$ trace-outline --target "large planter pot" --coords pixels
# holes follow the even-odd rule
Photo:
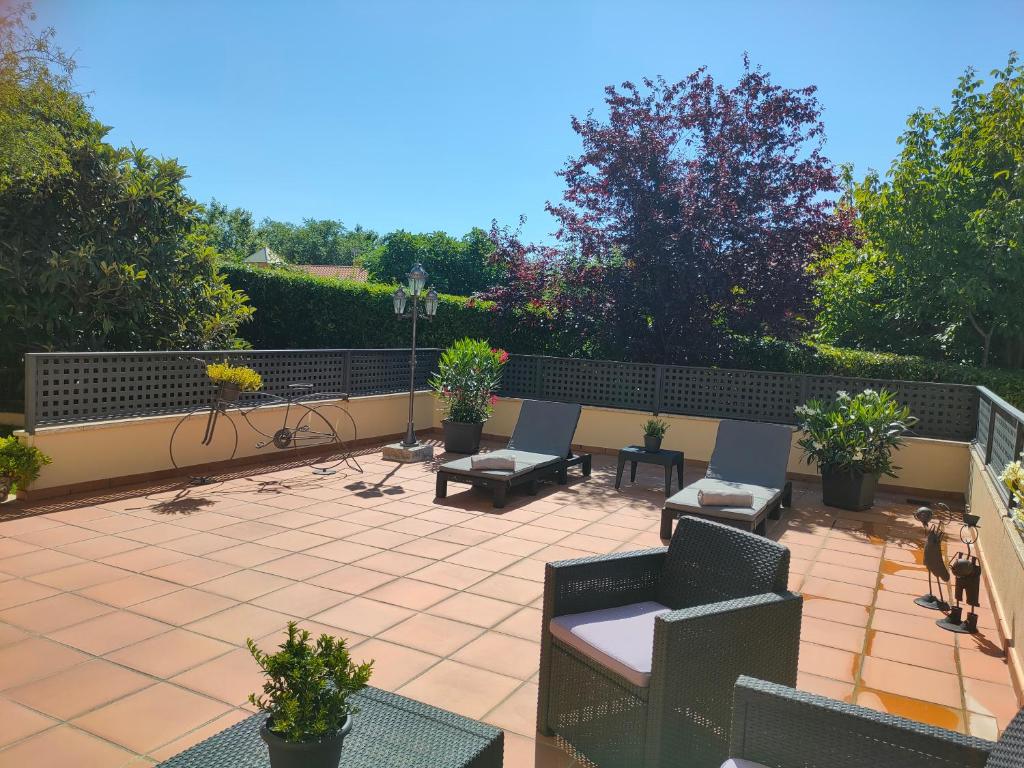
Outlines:
[[[260,735],[268,746],[271,768],[338,768],[345,736],[350,732],[352,725],[352,716],[348,715],[337,733],[332,736],[310,742],[290,742],[268,730],[266,719],[261,726]]]
[[[824,505],[854,511],[862,511],[870,508],[873,504],[875,494],[880,475],[876,473],[867,474],[860,471],[835,470],[823,468],[821,472],[822,478],[823,499]]]
[[[475,423],[465,423],[446,420],[442,421],[444,443],[446,452],[473,454],[479,452],[481,438],[483,426],[483,422]]]
[[[648,452],[657,452],[661,450],[662,437],[648,436],[645,435],[644,440],[645,450]]]

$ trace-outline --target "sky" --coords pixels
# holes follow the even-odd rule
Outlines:
[[[569,117],[602,112],[604,86],[659,75],[676,81],[702,66],[726,86],[736,82],[745,52],[785,87],[818,86],[827,136],[826,153],[834,162],[853,162],[858,175],[870,168],[885,171],[898,150],[897,138],[913,109],[946,105],[957,77],[970,64],[983,73],[1005,65],[1010,49],[1024,49],[1024,2],[909,1],[721,2],[606,2],[477,0],[473,2],[187,0],[35,0],[38,23],[56,27],[58,44],[77,59],[76,86],[87,93],[97,119],[111,126],[110,141],[144,147],[156,155],[175,157],[188,168],[187,190],[200,202],[213,198],[273,219],[333,218],[385,232],[397,229],[461,233],[493,221],[514,226],[525,215],[524,237],[548,241],[556,225],[543,206],[562,197],[563,184],[556,171],[581,148]]]

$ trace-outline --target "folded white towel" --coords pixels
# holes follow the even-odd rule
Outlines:
[[[515,471],[516,463],[514,457],[491,456],[486,455],[474,456],[471,459],[471,465],[473,469],[490,470]]]
[[[723,506],[753,508],[753,496],[751,492],[735,491],[714,491],[698,490],[698,503],[702,506]]]

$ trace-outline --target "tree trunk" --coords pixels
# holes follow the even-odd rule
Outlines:
[[[980,366],[984,368],[988,366],[992,338],[995,328],[990,328],[986,333],[978,322],[973,313],[968,312],[967,316],[974,329],[983,340],[982,355]]]

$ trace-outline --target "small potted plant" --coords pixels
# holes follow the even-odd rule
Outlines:
[[[345,737],[351,730],[353,717],[357,712],[350,700],[351,695],[364,688],[372,672],[372,662],[357,665],[351,661],[345,640],[324,634],[313,645],[308,630],[299,630],[295,621],[287,624],[287,637],[277,653],[267,654],[260,650],[251,638],[247,640],[248,649],[268,678],[263,687],[264,695],[250,694],[248,701],[268,715],[259,732],[268,746],[271,768],[337,768]]]
[[[1019,460],[1007,464],[999,479],[1011,493],[1013,503],[1011,511],[1012,519],[1019,533],[1024,537],[1024,468]],[[1024,458],[1023,452],[1020,458]]]
[[[42,467],[51,463],[51,458],[35,447],[27,445],[12,435],[7,437],[0,438],[0,502],[4,501],[12,491],[18,488],[25,489],[38,477]]]
[[[207,365],[206,372],[210,380],[218,385],[217,399],[228,402],[233,402],[237,400],[241,391],[258,391],[262,386],[262,378],[256,371],[245,366],[232,366],[227,360],[222,363],[214,363]]]
[[[866,390],[852,397],[847,392],[838,392],[835,402],[828,404],[813,399],[796,409],[803,435],[798,441],[807,463],[817,465],[822,477],[823,499],[825,505],[856,511],[866,510],[872,506],[878,481],[883,474],[894,478],[897,469],[892,460],[892,453],[903,445],[903,434],[917,422],[907,407],[898,403],[893,394],[887,391]]]
[[[668,429],[668,425],[665,421],[658,418],[651,418],[644,423],[643,428],[645,450],[648,452],[658,452],[661,448],[663,438]]]
[[[485,341],[466,338],[456,342],[443,352],[439,360],[438,370],[428,382],[441,403],[443,414],[442,422],[445,450],[450,452],[472,454],[478,452],[484,423],[492,414],[503,367],[509,356],[504,350],[494,349]]]

